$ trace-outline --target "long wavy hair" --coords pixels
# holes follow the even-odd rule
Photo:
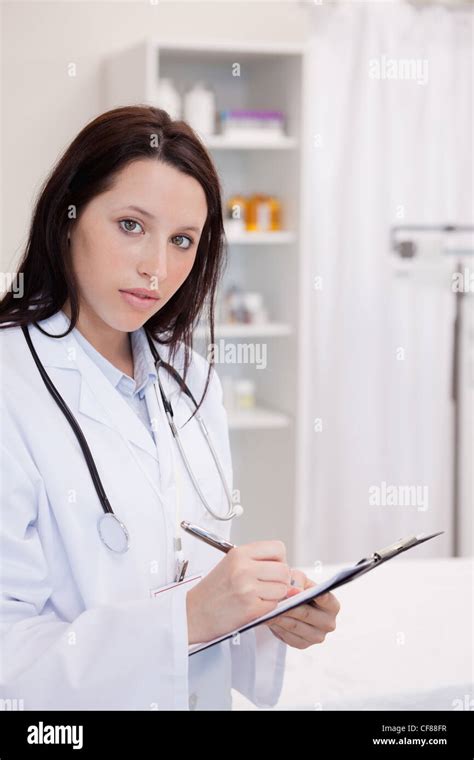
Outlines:
[[[0,300],[0,328],[34,324],[58,312],[69,298],[71,309],[71,325],[65,333],[53,337],[65,337],[75,326],[79,316],[78,286],[73,272],[68,234],[74,220],[67,214],[73,206],[76,219],[87,203],[113,186],[116,174],[132,161],[143,158],[152,158],[167,164],[197,180],[203,189],[207,203],[207,216],[192,269],[185,281],[163,307],[144,324],[145,331],[161,344],[169,346],[169,359],[172,364],[180,343],[184,344],[184,381],[190,364],[193,345],[193,330],[202,313],[207,313],[210,345],[214,344],[214,318],[216,289],[225,266],[227,253],[222,216],[221,184],[213,162],[202,142],[186,122],[172,120],[165,110],[145,105],[115,108],[98,116],[84,127],[61,156],[40,189],[33,213],[26,248],[14,278],[22,275],[21,298],[9,289]],[[213,363],[212,352],[207,377],[199,408],[207,392]]]

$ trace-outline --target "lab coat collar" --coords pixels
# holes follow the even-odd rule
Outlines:
[[[50,338],[34,327],[30,326],[30,335],[44,367],[79,372],[80,379],[79,403],[75,411],[119,432],[128,440],[158,461],[160,457],[151,434],[145,427],[135,412],[114,388],[112,393],[111,383],[87,354],[72,333],[60,338]],[[37,323],[41,329],[53,336],[62,334],[69,328],[70,320],[64,312],[59,311],[50,317]],[[164,413],[161,395],[147,394],[150,416],[158,433],[157,440],[165,441],[159,432],[160,427],[168,424]],[[167,372],[161,369],[160,377],[165,393],[171,401],[179,394],[179,389]],[[166,361],[169,354],[168,347],[158,344],[157,349],[161,357]]]

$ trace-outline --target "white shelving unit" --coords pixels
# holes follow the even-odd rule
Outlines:
[[[287,336],[291,334],[292,330],[291,325],[283,323],[271,322],[266,323],[256,324],[221,323],[215,324],[215,337],[237,338],[244,337],[248,338],[253,337],[268,337]],[[200,325],[196,328],[195,335],[199,338],[207,336],[208,332],[204,325]]]
[[[247,138],[244,136],[238,136],[228,137],[224,135],[215,135],[209,137],[206,141],[207,145],[210,149],[217,150],[285,150],[297,148],[297,139],[290,137],[277,137],[272,140],[266,139]]]
[[[251,232],[244,232],[240,233],[230,232],[227,235],[227,240],[230,244],[241,245],[265,245],[286,244],[295,242],[295,234],[290,231],[260,232],[255,231]]]
[[[230,429],[241,430],[272,429],[285,428],[290,424],[290,418],[283,414],[259,407],[247,411],[228,412],[228,420]]]
[[[262,192],[277,196],[282,204],[284,230],[280,232],[228,234],[229,261],[222,288],[231,283],[248,290],[262,292],[270,321],[260,325],[216,324],[215,339],[259,342],[266,348],[266,366],[216,364],[219,377],[250,377],[256,382],[258,403],[254,409],[228,413],[234,469],[234,488],[239,489],[245,514],[233,524],[233,538],[237,543],[266,538],[282,538],[287,545],[289,562],[293,551],[293,528],[298,500],[298,480],[304,474],[300,425],[302,414],[306,413],[302,381],[305,358],[300,343],[304,338],[308,303],[308,244],[304,233],[307,216],[305,169],[308,163],[306,153],[311,147],[311,137],[302,130],[303,105],[308,85],[306,50],[301,45],[258,43],[237,44],[227,40],[200,41],[190,45],[179,40],[150,38],[131,48],[119,52],[105,62],[105,108],[144,103],[160,107],[156,95],[158,77],[170,77],[182,95],[195,81],[204,80],[214,88],[218,110],[230,108],[264,108],[283,111],[286,117],[285,134],[270,140],[216,134],[205,140],[221,178],[224,204],[229,195]],[[195,332],[197,351],[208,334],[203,324]],[[235,63],[240,65],[239,76],[235,76]]]

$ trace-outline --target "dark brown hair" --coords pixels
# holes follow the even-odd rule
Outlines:
[[[207,217],[201,236],[192,270],[185,281],[164,306],[144,324],[146,331],[159,342],[170,347],[169,359],[171,364],[181,341],[184,345],[184,380],[190,364],[194,327],[206,306],[210,343],[214,344],[214,316],[216,289],[225,265],[226,251],[222,216],[221,185],[214,164],[202,142],[186,122],[172,120],[164,110],[145,105],[137,105],[113,109],[100,115],[85,126],[61,156],[41,188],[34,209],[26,248],[16,274],[22,274],[23,290],[21,298],[8,290],[0,301],[0,328],[35,324],[60,310],[68,298],[71,306],[71,325],[63,335],[49,337],[64,337],[75,327],[79,314],[78,292],[68,242],[68,233],[74,221],[67,213],[73,208],[77,217],[88,202],[111,187],[117,173],[134,160],[152,158],[169,165],[197,180],[203,189],[207,204]],[[203,400],[208,388],[213,361],[211,356],[205,387],[199,405]]]

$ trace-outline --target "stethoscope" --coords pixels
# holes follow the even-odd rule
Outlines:
[[[91,452],[86,439],[76,419],[46,372],[32,343],[28,328],[22,325],[22,330],[39,372],[48,390],[70,424],[82,449],[94,486],[104,512],[98,520],[98,533],[103,544],[111,551],[121,554],[129,550],[130,540],[128,530],[124,524],[115,514],[105,492]],[[164,366],[186,395],[197,408],[198,405],[192,393],[177,371],[169,364],[163,361],[159,355],[153,342],[147,332],[147,337],[153,357],[157,374],[157,380],[164,410],[171,430],[188,474],[195,489],[208,513],[218,520],[227,521],[243,514],[243,509],[240,504],[233,504],[232,495],[226,481],[225,475],[204,422],[199,412],[194,413],[212,456],[227,498],[228,511],[224,516],[220,516],[210,507],[199,486],[183,448],[174,419],[173,408],[163,389],[159,375],[159,368]],[[175,536],[175,551],[177,559],[176,580],[182,581],[189,561],[184,560],[180,538]],[[177,471],[172,452],[177,492],[177,512],[178,514],[179,494]],[[158,393],[155,382],[154,387],[157,400],[159,405]]]

